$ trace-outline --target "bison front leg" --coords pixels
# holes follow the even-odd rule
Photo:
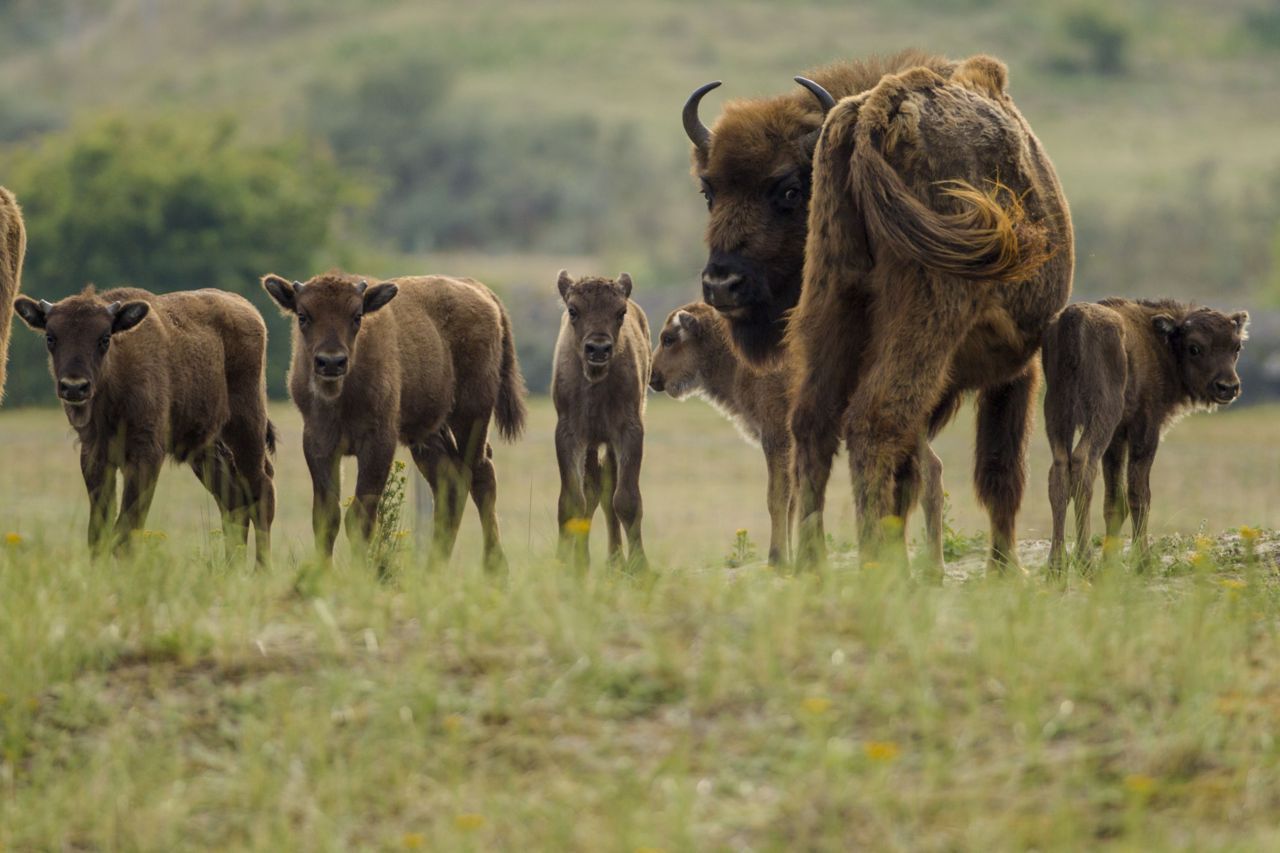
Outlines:
[[[128,549],[132,534],[143,527],[153,498],[164,456],[163,450],[158,446],[149,443],[145,446],[134,449],[131,453],[127,452],[120,512],[116,522],[114,536],[114,548],[118,554]]]
[[[303,443],[304,455],[313,482],[313,498],[312,525],[317,557],[325,562],[331,559],[340,521],[339,494],[341,453],[336,441],[316,430],[304,429]]]
[[[347,512],[344,525],[354,553],[363,557],[372,536],[377,517],[378,504],[386,486],[396,449],[396,436],[392,434],[376,436],[369,439],[357,449],[357,479],[355,497]]]
[[[943,482],[943,463],[933,450],[926,437],[922,437],[918,452],[924,477],[923,490],[921,498],[926,534],[926,548],[920,559],[922,571],[931,582],[940,583],[944,577],[943,534],[943,520],[945,496]]]
[[[1027,477],[1026,455],[1033,422],[1033,408],[1039,383],[1039,361],[1034,361],[1020,375],[1008,383],[984,389],[979,396],[975,460],[975,483],[980,503],[988,510],[991,527],[991,548],[988,561],[988,571],[1020,567],[1016,545],[1016,516],[1019,511]]]
[[[116,513],[116,491],[117,469],[107,461],[104,455],[89,451],[86,446],[81,453],[81,468],[90,503],[87,539],[90,552],[96,557],[100,556],[108,549],[109,527]]]
[[[776,567],[784,565],[789,556],[788,550],[793,492],[793,458],[791,436],[780,429],[781,434],[767,434],[761,438],[767,469],[767,502],[771,525],[768,556],[769,564]]]
[[[625,532],[628,543],[627,569],[632,572],[643,572],[648,570],[648,562],[642,545],[641,526],[643,511],[639,481],[642,462],[644,433],[643,426],[635,425],[628,429],[621,437],[614,448],[617,461],[617,483],[612,498],[613,508]]]
[[[557,424],[555,440],[557,459],[561,483],[558,505],[558,541],[557,556],[561,563],[567,564],[572,560],[577,570],[584,571],[589,567],[589,539],[590,517],[586,515],[586,508],[583,483],[586,449],[569,425],[564,420]]]
[[[1130,444],[1130,456],[1128,466],[1128,502],[1132,517],[1132,558],[1136,570],[1141,571],[1146,569],[1150,561],[1150,547],[1148,535],[1148,524],[1151,500],[1150,473],[1157,450],[1159,438],[1157,433]]]

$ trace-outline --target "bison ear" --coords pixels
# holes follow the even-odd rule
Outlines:
[[[1167,314],[1158,314],[1152,317],[1152,325],[1156,332],[1163,337],[1167,338],[1173,334],[1177,327],[1175,320]]]
[[[267,274],[261,278],[263,287],[285,313],[296,313],[296,297],[295,286],[287,280],[275,274]]]
[[[622,294],[625,298],[629,298],[631,294],[633,285],[632,280],[629,274],[623,271],[616,280],[621,290]]]
[[[14,308],[27,326],[34,330],[43,330],[46,326],[48,310],[52,306],[47,302],[42,300],[38,302],[25,296],[19,296],[14,303]]]
[[[113,319],[112,324],[112,334],[122,333],[136,327],[149,313],[150,307],[148,303],[141,301],[133,301],[122,304],[117,302],[108,307]]]
[[[1247,311],[1234,312],[1230,317],[1241,336],[1247,338],[1247,330],[1250,319],[1249,315]]]
[[[698,329],[698,321],[696,317],[688,311],[681,310],[677,313],[676,318],[677,323],[680,328],[692,334],[696,334]]]
[[[398,294],[398,288],[396,284],[388,282],[384,282],[368,288],[363,295],[363,313],[368,314],[380,309],[392,300]]]
[[[567,295],[569,290],[573,283],[573,279],[565,269],[561,269],[558,274],[557,283],[558,290],[563,300],[567,300]]]

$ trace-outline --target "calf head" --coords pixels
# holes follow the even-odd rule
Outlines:
[[[323,398],[334,399],[341,395],[346,375],[355,363],[363,318],[386,305],[399,292],[396,284],[385,282],[371,286],[365,281],[342,275],[328,274],[315,277],[305,283],[289,281],[277,275],[269,274],[262,278],[263,286],[285,313],[296,317],[298,334],[294,336],[295,365],[309,365],[312,388]]]
[[[709,211],[705,238],[710,253],[702,274],[703,299],[727,317],[736,343],[747,358],[757,363],[771,360],[780,345],[787,311],[798,303],[802,282],[813,152],[824,117],[836,100],[817,84],[803,78],[795,79],[813,94],[812,101],[786,97],[730,102],[712,129],[705,126],[697,116],[701,99],[719,83],[708,84],[695,91],[685,104],[682,122],[693,147],[693,169]]]
[[[722,322],[710,307],[704,304],[692,303],[674,311],[669,315],[660,333],[658,344],[654,351],[649,385],[657,392],[665,392],[675,399],[682,399],[701,388],[703,379],[700,369],[706,362],[706,338],[713,324]]]
[[[1224,405],[1231,403],[1239,396],[1241,386],[1236,365],[1243,343],[1247,338],[1248,313],[1243,311],[1228,315],[1205,307],[1191,312],[1180,322],[1168,314],[1157,314],[1151,319],[1155,331],[1167,341],[1174,355],[1180,380],[1186,393],[1199,403]]]
[[[585,376],[589,382],[598,382],[607,376],[614,356],[619,335],[628,307],[628,300],[632,290],[632,280],[625,271],[616,280],[596,277],[584,277],[575,280],[564,270],[560,270],[557,283],[560,295],[565,304],[573,343]]]
[[[91,402],[98,389],[114,336],[128,332],[144,320],[150,308],[147,302],[137,301],[108,303],[90,290],[54,303],[21,296],[14,303],[15,311],[33,331],[44,333],[57,394],[72,425],[79,428],[87,425],[91,416]]]

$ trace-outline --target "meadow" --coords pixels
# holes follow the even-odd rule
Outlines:
[[[856,570],[846,540],[853,534],[846,470],[838,464],[827,522],[837,551],[825,573],[796,576],[768,569],[751,547],[767,538],[762,458],[705,404],[651,399],[644,476],[646,541],[657,572],[637,580],[597,566],[580,580],[552,560],[556,490],[550,404],[536,398],[523,442],[496,446],[502,524],[513,571],[503,583],[480,572],[477,524],[470,508],[453,566],[429,573],[413,555],[410,534],[395,577],[383,582],[343,550],[329,573],[310,566],[309,488],[293,409],[277,404],[279,511],[272,568],[262,572],[222,564],[213,508],[187,470],[169,467],[133,559],[91,564],[82,543],[86,508],[68,428],[57,410],[0,412],[0,805],[2,849],[582,849],[605,850],[791,849],[1274,848],[1280,795],[1280,641],[1279,540],[1266,529],[1280,526],[1274,408],[1258,407],[1189,418],[1170,433],[1155,468],[1153,520],[1162,565],[1144,576],[1119,566],[1060,586],[1043,580],[1045,442],[1036,434],[1021,528],[1030,576],[987,577],[979,570],[983,516],[971,497],[968,414],[937,442],[947,468],[952,557],[943,586],[921,585],[896,568]]]

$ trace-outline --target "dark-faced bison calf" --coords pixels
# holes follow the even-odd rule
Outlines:
[[[650,386],[677,399],[700,394],[735,424],[745,439],[763,448],[768,473],[767,500],[771,521],[769,561],[776,566],[787,558],[794,512],[793,445],[788,421],[789,413],[788,385],[791,379],[791,364],[784,359],[766,367],[754,368],[733,347],[729,323],[712,307],[704,303],[690,303],[670,313],[662,330],[653,357]],[[926,477],[921,497],[925,513],[927,547],[924,555],[927,566],[938,572],[942,566],[942,462],[926,443],[920,463]]]
[[[621,557],[621,527],[625,527],[628,541],[628,565],[633,571],[647,568],[641,537],[642,504],[639,483],[644,437],[643,413],[650,368],[650,335],[646,316],[640,307],[629,299],[633,283],[625,272],[616,280],[594,277],[572,278],[563,269],[558,276],[558,290],[565,304],[553,365],[552,394],[558,417],[555,440],[561,480],[558,516],[560,534],[559,559],[567,562],[572,554],[579,570],[589,565],[588,536],[590,521],[604,492],[603,509],[608,531],[610,559],[616,561]],[[598,456],[601,446],[604,450],[603,464]]]
[[[291,396],[304,418],[304,452],[313,482],[313,528],[317,551],[325,559],[331,557],[339,523],[340,459],[354,455],[359,463],[355,498],[346,516],[346,531],[356,546],[368,542],[398,442],[409,447],[415,462],[436,496],[432,562],[446,562],[452,551],[466,498],[470,492],[481,518],[486,568],[505,569],[496,511],[496,478],[488,436],[492,418],[505,438],[514,439],[524,430],[526,393],[507,313],[494,293],[476,280],[438,276],[403,277],[371,285],[359,277],[331,271],[299,284],[272,274],[263,277],[263,286],[287,314],[295,317],[289,385]]]
[[[20,296],[14,307],[27,325],[45,335],[56,392],[81,443],[81,468],[90,499],[89,544],[95,552],[126,547],[131,533],[144,525],[164,457],[188,463],[215,499],[222,516],[228,554],[247,543],[248,521],[254,523],[257,561],[267,562],[275,503],[272,466],[267,452],[274,449],[274,430],[267,417],[264,373],[266,329],[260,313],[243,297],[212,289],[156,295],[136,288],[112,289],[99,294],[90,289],[54,304]],[[123,493],[118,517],[108,530],[115,512],[117,471],[123,472]]]
[[[1163,431],[1181,414],[1232,403],[1241,391],[1235,365],[1247,335],[1248,313],[1241,311],[1230,315],[1169,300],[1141,301],[1113,298],[1094,304],[1072,304],[1057,315],[1046,332],[1043,355],[1046,380],[1045,421],[1053,458],[1048,484],[1054,526],[1050,557],[1050,569],[1061,570],[1064,563],[1065,516],[1068,500],[1075,499],[1077,561],[1089,555],[1089,509],[1100,461],[1105,487],[1104,511],[1107,537],[1117,537],[1127,513],[1132,512],[1133,548],[1144,560],[1148,552],[1147,525],[1151,497],[1149,475]],[[1127,459],[1127,480],[1120,478]]]

